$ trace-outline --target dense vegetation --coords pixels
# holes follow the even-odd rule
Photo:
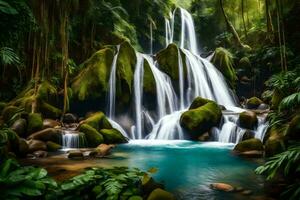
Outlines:
[[[129,94],[132,90],[132,72],[136,58],[134,49],[148,54],[151,46],[149,29],[153,29],[153,49],[155,53],[165,47],[165,27],[164,20],[176,6],[181,6],[191,11],[196,25],[197,39],[201,48],[202,57],[215,51],[212,61],[223,74],[230,86],[235,91],[241,102],[253,96],[259,97],[272,108],[268,114],[269,128],[264,143],[266,157],[271,157],[264,166],[258,168],[256,172],[266,175],[269,180],[283,180],[287,188],[284,194],[295,199],[300,198],[299,176],[300,102],[300,1],[288,0],[243,0],[239,1],[221,0],[191,0],[187,1],[163,0],[52,0],[0,0],[0,112],[2,116],[0,120],[0,160],[2,164],[0,182],[9,186],[0,184],[0,189],[9,187],[13,184],[27,183],[15,191],[7,190],[5,198],[44,195],[48,189],[55,191],[56,195],[73,195],[74,190],[91,190],[93,197],[111,196],[113,200],[123,195],[126,200],[129,196],[143,195],[134,187],[144,173],[136,170],[120,169],[105,170],[93,169],[62,184],[58,184],[48,177],[43,169],[30,167],[21,168],[15,161],[5,159],[12,156],[11,151],[18,156],[25,156],[20,142],[32,133],[41,130],[42,117],[54,118],[62,120],[64,114],[76,107],[78,102],[99,103],[97,108],[101,108],[106,102],[103,94],[107,92],[109,72],[108,63],[112,62],[116,49],[115,45],[120,45],[120,51],[117,98],[120,110],[126,110],[130,100]],[[89,139],[94,147],[105,141],[121,143],[128,141],[108,123],[102,112],[96,116],[88,116],[79,131],[98,136]],[[23,136],[10,129],[17,119],[26,120],[26,132]],[[155,93],[152,75],[145,78],[145,89],[150,98]],[[159,51],[158,61],[168,66],[168,62],[159,57],[164,51]],[[103,181],[103,177],[112,177],[113,184]],[[20,180],[10,179],[15,174],[20,175]],[[175,30],[179,29],[181,23],[176,21]],[[169,46],[167,50],[172,48],[178,54],[176,46]],[[177,76],[177,70],[168,73]],[[123,188],[123,180],[129,185]],[[24,177],[33,179],[25,182]],[[28,190],[34,184],[36,189]],[[83,197],[87,194],[79,192]],[[80,187],[84,182],[85,188]]]

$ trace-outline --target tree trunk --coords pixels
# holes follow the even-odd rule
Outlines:
[[[269,0],[265,0],[265,8],[267,23],[267,31],[270,41],[273,42],[274,33],[274,29],[272,21],[272,19],[269,7],[270,5],[270,4]]]
[[[244,30],[246,38],[247,38],[247,30],[245,22],[244,9],[244,0],[241,0],[241,3],[242,17]]]

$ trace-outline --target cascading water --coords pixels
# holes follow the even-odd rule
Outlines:
[[[191,14],[180,7],[169,14],[169,19],[165,20],[166,46],[174,42],[175,16],[177,10],[180,10],[181,24],[181,32],[178,53],[178,86],[178,90],[175,90],[170,77],[159,69],[159,67],[150,55],[140,53],[136,53],[137,60],[134,73],[133,88],[134,95],[133,99],[134,121],[131,127],[131,132],[128,136],[132,139],[186,139],[184,132],[181,127],[179,122],[181,114],[185,111],[195,98],[199,96],[216,101],[219,104],[225,106],[231,113],[224,113],[223,119],[220,127],[213,128],[214,132],[215,140],[222,142],[236,143],[242,140],[246,130],[238,126],[238,114],[244,110],[239,108],[234,96],[222,75],[210,62],[210,61],[199,56],[194,23]],[[156,110],[149,110],[144,106],[143,91],[144,71],[145,63],[147,63],[154,78],[156,89]],[[111,119],[115,119],[114,106],[115,108],[115,77],[118,52],[114,58],[111,71],[109,86],[109,107],[108,114]],[[256,138],[263,138],[268,126],[260,116],[257,129],[253,130]],[[126,132],[115,122],[114,127],[120,130],[123,134],[127,136]],[[146,129],[151,133],[146,135]],[[150,26],[151,36],[152,36],[152,27]],[[182,54],[186,61],[183,62]],[[152,38],[150,40],[152,48]],[[179,91],[177,95],[175,91]]]
[[[68,130],[63,130],[62,137],[62,145],[63,149],[73,148],[77,148],[84,147],[86,143],[84,135],[79,133],[80,132]]]

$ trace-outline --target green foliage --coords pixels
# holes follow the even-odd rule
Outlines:
[[[5,199],[20,199],[31,198],[44,195],[53,189],[57,187],[57,183],[52,179],[47,176],[47,172],[45,169],[32,167],[32,166],[25,167],[21,167],[15,160],[9,159],[0,165],[0,184],[1,192],[0,196]]]
[[[0,60],[3,65],[18,65],[20,64],[20,60],[18,56],[12,48],[7,47],[4,47],[0,48]]]
[[[300,170],[299,162],[300,160],[300,143],[296,143],[292,145],[287,149],[287,150],[270,158],[263,166],[258,167],[255,171],[258,174],[262,174],[267,176],[267,180],[270,180],[281,174],[286,178],[296,176],[296,174],[299,174]],[[295,200],[300,198],[300,186],[298,181],[297,183],[297,178],[294,177],[293,179],[289,179],[289,181],[294,181],[288,186],[286,191],[281,195],[288,197],[290,198],[288,199],[295,199]]]
[[[0,0],[0,12],[10,15],[13,15],[18,14],[18,11],[9,4],[6,2],[2,0]]]

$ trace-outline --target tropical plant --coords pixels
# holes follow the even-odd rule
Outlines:
[[[255,171],[257,174],[266,175],[266,180],[271,180],[275,179],[278,175],[283,175],[287,180],[289,184],[288,185],[286,191],[281,195],[284,197],[288,197],[288,199],[295,200],[300,198],[300,189],[299,178],[297,178],[300,172],[300,164],[299,166],[300,158],[300,143],[296,143],[291,145],[290,146],[286,151],[285,151],[272,157],[262,166],[258,167]]]
[[[0,12],[11,15],[19,14],[17,13],[19,12],[8,3],[2,0],[0,0]]]

